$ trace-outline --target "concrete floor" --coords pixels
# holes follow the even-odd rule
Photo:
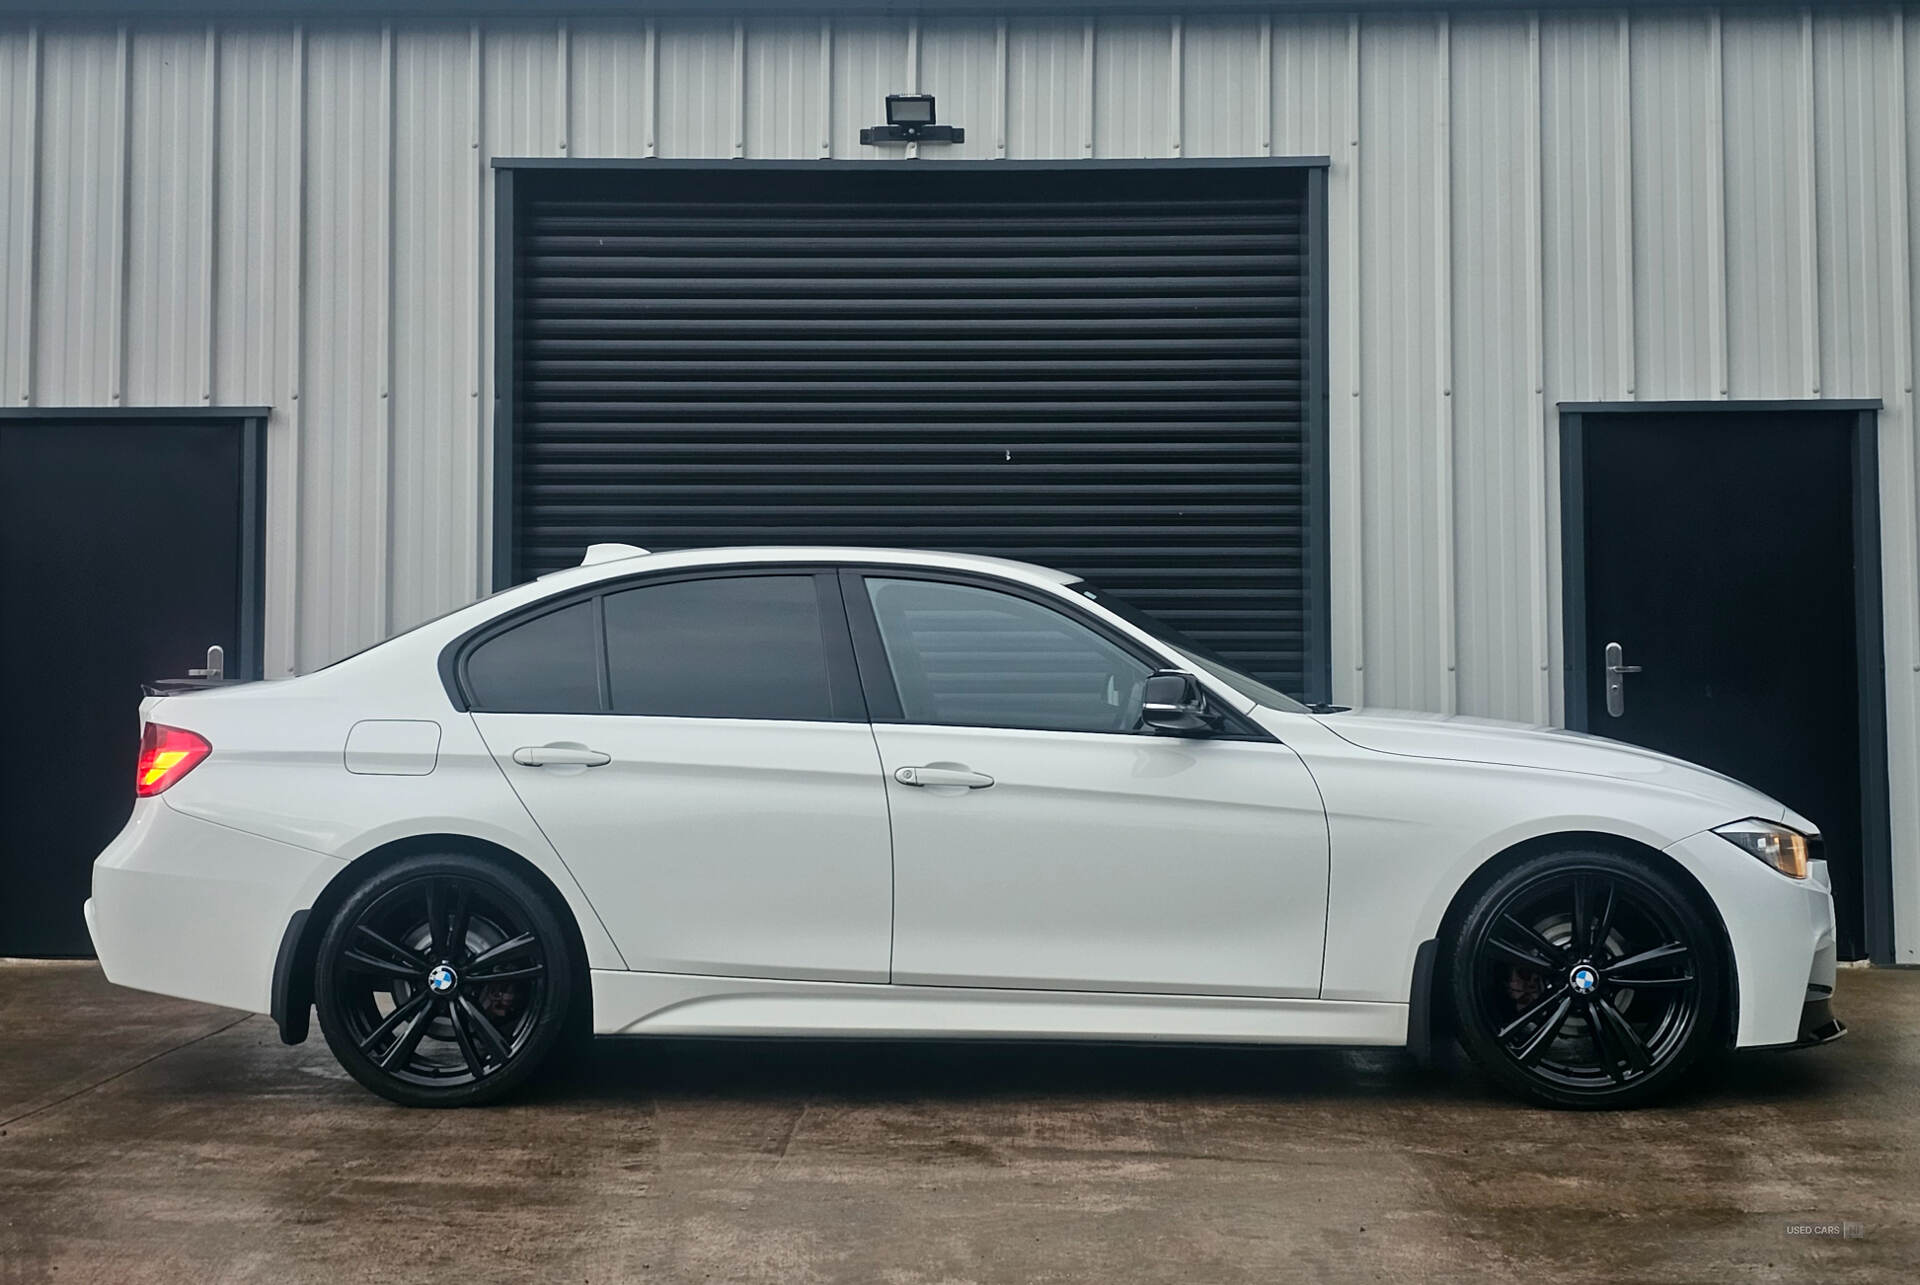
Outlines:
[[[1854,1033],[1827,1050],[1742,1056],[1668,1107],[1621,1115],[1553,1113],[1513,1104],[1465,1067],[1423,1074],[1398,1053],[603,1040],[580,1075],[509,1107],[467,1112],[408,1112],[367,1094],[337,1069],[321,1040],[284,1048],[267,1020],[112,988],[90,964],[0,963],[0,1282],[544,1280],[943,1282],[1383,1280],[1913,1280],[1920,1237],[1920,972],[1844,972],[1836,1006]],[[1797,1219],[1859,1223],[1861,1238],[1790,1236]]]

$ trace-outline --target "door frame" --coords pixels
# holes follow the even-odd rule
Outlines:
[[[1586,437],[1632,415],[1777,414],[1822,414],[1850,436],[1853,487],[1852,528],[1862,825],[1861,871],[1863,927],[1868,958],[1877,966],[1895,963],[1881,565],[1882,541],[1879,513],[1878,415],[1884,404],[1878,398],[1636,402],[1560,402],[1560,484],[1564,723],[1571,730],[1589,731],[1586,566],[1585,459]]]
[[[1332,700],[1332,612],[1330,443],[1329,156],[1305,154],[1255,157],[942,160],[936,164],[941,173],[969,173],[1206,170],[1234,169],[1303,174],[1306,205],[1303,394],[1307,502],[1311,511],[1303,533],[1304,601],[1311,618],[1305,631],[1304,699],[1323,702]],[[574,158],[502,156],[490,160],[495,186],[493,281],[493,423],[490,460],[491,587],[497,591],[515,583],[519,535],[516,517],[520,343],[517,260],[521,206],[544,173],[704,171],[773,173],[898,172],[905,161],[893,159],[693,158]]]
[[[149,424],[157,430],[184,424],[230,424],[241,434],[239,565],[238,636],[230,676],[255,680],[264,677],[265,580],[266,529],[265,515],[267,430],[270,408],[263,406],[125,407],[64,407],[0,407],[0,431],[13,424],[69,421],[81,432],[86,423]]]

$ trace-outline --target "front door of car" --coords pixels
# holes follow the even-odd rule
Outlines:
[[[580,883],[632,969],[673,973],[885,982],[888,976],[891,898],[887,804],[833,575],[779,570],[614,585],[526,619],[464,648],[460,674],[480,731],[512,787]]]
[[[846,597],[887,783],[894,844],[894,982],[1028,989],[1316,997],[1321,986],[1329,840],[1318,790],[1296,753],[1251,728],[1201,740],[1159,735],[1140,726],[1141,688],[1157,664],[1120,638],[1014,587],[875,572],[846,575]]]

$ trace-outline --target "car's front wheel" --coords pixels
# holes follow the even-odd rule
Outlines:
[[[1719,938],[1672,875],[1628,857],[1606,851],[1569,851],[1532,857],[1497,878],[1468,909],[1453,947],[1450,977],[1452,1004],[1462,1042],[1487,1073],[1509,1087],[1556,1106],[1604,1108],[1636,1105],[1670,1088],[1717,1039],[1717,1020],[1726,990]]]
[[[374,875],[345,898],[327,926],[316,959],[315,996],[321,1028],[336,1058],[361,1084],[394,1101],[411,1106],[463,1106],[495,1100],[527,1082],[564,1033],[572,989],[568,953],[560,923],[545,899],[512,871],[464,854],[412,856]]]

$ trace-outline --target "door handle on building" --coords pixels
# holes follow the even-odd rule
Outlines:
[[[209,647],[206,654],[206,664],[204,668],[189,668],[187,673],[190,678],[224,681],[224,648],[217,644]]]
[[[1605,696],[1607,712],[1610,716],[1618,718],[1624,714],[1624,675],[1642,673],[1642,666],[1625,664],[1623,648],[1618,642],[1609,642],[1605,648]]]

